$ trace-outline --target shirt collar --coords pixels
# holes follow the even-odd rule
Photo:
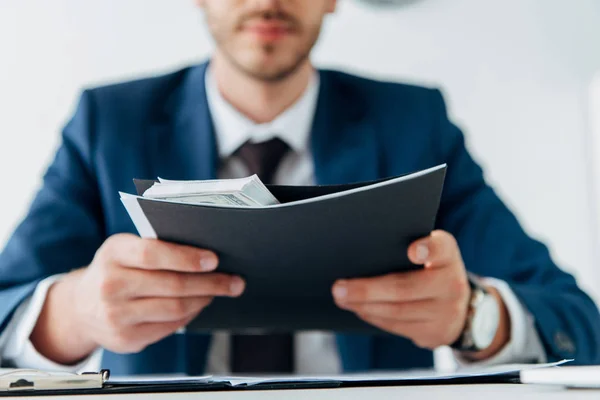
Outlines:
[[[208,66],[205,77],[206,92],[209,109],[212,116],[218,151],[221,158],[227,158],[242,145],[247,141],[260,142],[268,140],[274,137],[278,137],[288,144],[296,152],[303,152],[308,148],[309,138],[316,108],[320,84],[318,73],[314,73],[306,90],[298,100],[271,122],[258,124],[249,119],[227,102],[219,91],[216,80]]]

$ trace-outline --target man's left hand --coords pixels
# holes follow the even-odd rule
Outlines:
[[[341,280],[335,283],[332,290],[336,304],[341,308],[352,312],[365,321],[385,331],[411,339],[417,346],[430,349],[451,344],[459,338],[465,325],[471,292],[464,263],[456,240],[451,234],[443,231],[434,231],[431,235],[415,242],[408,248],[408,256],[412,263],[425,266],[423,270],[391,274],[381,277],[345,280]]]

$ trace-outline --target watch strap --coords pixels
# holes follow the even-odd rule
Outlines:
[[[488,295],[488,292],[480,282],[480,279],[475,275],[471,273],[467,273],[468,281],[470,287],[471,293],[469,300],[467,315],[463,329],[458,339],[449,346],[453,349],[464,352],[475,352],[481,350],[475,344],[473,339],[471,325],[475,312],[476,305],[480,300],[482,296]]]

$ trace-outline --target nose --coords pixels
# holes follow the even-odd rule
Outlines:
[[[251,5],[253,9],[257,10],[266,11],[279,10],[281,7],[282,0],[250,0]]]

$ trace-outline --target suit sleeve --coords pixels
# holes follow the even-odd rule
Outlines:
[[[467,270],[482,276],[500,279],[506,282],[533,317],[548,360],[575,359],[576,364],[591,364],[600,363],[600,315],[594,302],[578,286],[574,278],[556,266],[545,245],[531,238],[526,234],[513,214],[486,183],[481,169],[471,157],[466,149],[463,136],[459,129],[449,121],[442,95],[436,91],[433,97],[433,109],[438,122],[435,131],[439,161],[449,164],[436,227],[451,233],[457,238]]]
[[[62,135],[62,142],[44,176],[41,188],[35,197],[26,216],[10,238],[0,256],[0,333],[4,331],[12,315],[19,305],[32,294],[40,281],[50,276],[67,272],[88,265],[105,237],[100,202],[93,164],[93,129],[94,117],[92,95],[88,92],[84,92],[75,115],[65,128]]]

